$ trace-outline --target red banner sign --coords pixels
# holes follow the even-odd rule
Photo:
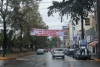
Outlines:
[[[32,28],[30,31],[30,35],[39,36],[64,36],[64,30],[54,30],[42,29]]]

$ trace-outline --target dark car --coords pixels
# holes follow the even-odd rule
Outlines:
[[[73,50],[73,48],[69,48],[71,49],[68,49],[66,55],[69,56],[73,55],[74,48]]]
[[[81,49],[81,48],[77,50],[74,56],[74,58],[79,59],[83,59],[81,58],[85,59],[89,59],[90,60],[91,59],[91,55],[88,49],[87,48]]]
[[[73,52],[73,53],[72,57],[75,58],[76,53],[79,49],[80,48],[75,48]]]

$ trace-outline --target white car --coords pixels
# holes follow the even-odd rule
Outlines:
[[[58,57],[62,57],[63,60],[65,58],[64,54],[64,50],[61,48],[55,48],[52,53],[52,58]]]
[[[38,49],[37,52],[37,54],[44,54],[44,49]]]

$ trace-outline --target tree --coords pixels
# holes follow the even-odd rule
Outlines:
[[[49,9],[48,13],[48,16],[50,16],[54,13],[59,12],[60,18],[61,16],[61,22],[63,18],[63,16],[64,16],[68,15],[67,16],[71,15],[70,18],[74,21],[76,21],[76,24],[79,22],[77,21],[81,19],[81,23],[82,35],[82,39],[84,39],[84,32],[83,23],[83,19],[84,19],[88,16],[89,12],[93,12],[92,8],[93,8],[95,1],[96,0],[62,0],[61,2],[55,1],[53,1],[53,5],[47,8]]]
[[[7,40],[6,29],[6,23],[9,22],[9,17],[11,13],[9,9],[7,8],[11,8],[9,6],[9,0],[0,0],[0,18],[2,19],[1,23],[2,21],[4,29],[4,33],[3,46],[3,58],[5,56],[6,50],[6,44]]]
[[[48,39],[47,37],[46,42],[47,47],[50,47],[50,42],[51,44],[49,37]]]
[[[0,46],[4,45],[3,44],[3,35],[4,37],[3,33],[0,33]]]
[[[32,37],[30,34],[30,29],[35,27],[38,28],[42,28],[46,29],[49,27],[47,26],[46,26],[45,22],[42,21],[42,18],[39,12],[38,11],[38,3],[34,0],[1,0],[0,3],[0,18],[1,18],[0,22],[4,23],[4,38],[3,42],[4,40],[3,44],[4,42],[3,49],[3,56],[5,56],[6,50],[6,42],[7,44],[7,48],[8,46],[10,50],[10,47],[19,47],[20,45],[20,50],[22,50],[21,48],[24,46],[31,44],[34,44],[34,41],[39,38],[35,37]],[[14,38],[11,37],[11,32],[9,32],[6,36],[6,27],[7,27],[6,25],[10,26],[13,30],[13,34],[14,33],[19,30],[20,30],[20,36],[17,36],[17,39],[14,35]],[[42,39],[44,44],[47,37],[42,38],[41,36],[41,41]],[[2,44],[2,41],[1,42]]]
[[[51,46],[57,45],[56,46],[60,47],[60,43],[61,41],[60,37],[54,36],[56,37],[52,37],[50,38],[51,42]]]
[[[13,37],[14,31],[12,30],[11,29],[7,35],[7,47],[10,53],[12,51],[12,47],[14,44],[13,43],[13,39],[14,35]]]
[[[37,2],[36,2],[32,0],[13,0],[12,3],[13,7],[12,5],[13,8],[11,22],[12,22],[11,27],[12,27],[16,30],[20,30],[21,40],[20,49],[22,52],[22,47],[24,39],[23,41],[23,38],[26,34],[27,35],[30,35],[30,31],[29,31],[32,27],[40,25],[37,23],[42,23],[39,21],[42,21],[38,19],[40,19],[40,15],[39,15]],[[24,38],[26,38],[30,39],[29,38],[28,36],[26,37]],[[23,36],[22,38],[22,34]]]

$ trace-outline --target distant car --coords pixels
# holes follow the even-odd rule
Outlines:
[[[1,45],[0,48],[0,54],[2,54],[3,50]]]
[[[37,54],[44,54],[44,49],[38,49],[37,52]]]
[[[83,59],[81,58],[85,59],[89,59],[90,60],[91,59],[91,55],[90,51],[86,48],[83,49],[81,48],[77,50],[75,54],[74,58],[79,59]]]
[[[52,53],[52,58],[58,57],[62,57],[63,60],[65,58],[63,49],[61,48],[55,48]]]

